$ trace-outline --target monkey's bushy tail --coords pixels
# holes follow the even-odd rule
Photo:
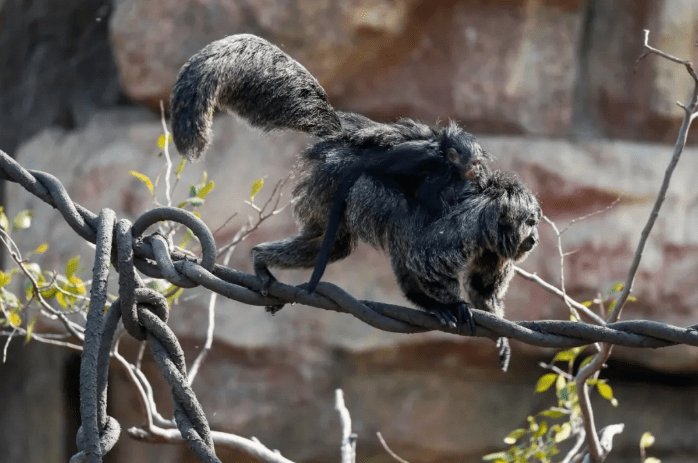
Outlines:
[[[180,153],[190,160],[198,158],[210,146],[211,138],[212,115],[216,109],[224,109],[245,118],[252,125],[266,130],[283,129],[293,129],[322,137],[341,132],[339,117],[328,102],[326,93],[314,77],[299,63],[275,46],[265,40],[250,34],[241,34],[227,37],[209,44],[189,59],[180,71],[170,99],[170,106],[173,136],[175,144]]]

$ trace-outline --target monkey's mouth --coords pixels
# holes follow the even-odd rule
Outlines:
[[[477,178],[480,174],[480,167],[479,163],[477,163],[470,166],[463,170],[461,170],[460,174],[463,179],[469,180],[473,180]]]
[[[513,258],[514,262],[520,262],[526,259],[530,253],[535,247],[537,244],[537,240],[534,235],[530,235],[519,245]]]

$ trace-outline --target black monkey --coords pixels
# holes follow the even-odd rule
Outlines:
[[[343,169],[337,171],[330,166],[339,160],[328,159],[325,175],[331,180],[334,200],[325,223],[324,240],[312,257],[315,268],[307,289],[312,292],[320,279],[330,257],[344,209],[347,194],[361,175],[372,175],[386,187],[393,189],[412,199],[431,215],[438,216],[453,197],[453,187],[462,181],[476,178],[487,155],[472,135],[453,123],[446,127],[432,127],[407,119],[391,124],[378,123],[358,114],[334,111],[327,101],[325,91],[306,69],[275,46],[255,35],[241,34],[213,42],[196,54],[182,67],[173,91],[170,104],[174,141],[181,154],[190,159],[198,158],[209,146],[213,111],[224,108],[241,116],[253,125],[267,130],[294,129],[316,135],[320,139],[303,154],[307,158],[331,156],[341,152]],[[274,278],[258,258],[254,268],[263,281],[264,293]]]
[[[418,206],[435,218],[439,216],[453,203],[455,190],[459,182],[476,179],[484,168],[481,163],[488,156],[472,136],[453,123],[449,128],[458,134],[454,136],[449,132],[434,140],[434,133],[429,134],[430,138],[422,140],[416,137],[414,131],[427,127],[405,118],[392,125],[376,123],[364,117],[364,132],[356,131],[352,144],[360,150],[360,154],[340,177],[323,239],[311,278],[305,289],[310,292],[314,291],[326,267],[346,203],[347,194],[361,175],[369,175],[379,180],[384,187],[391,188],[416,201]],[[385,134],[387,130],[401,131],[407,141],[398,143],[396,138],[391,139],[392,145],[380,146],[380,140],[366,140],[366,128]],[[326,144],[318,143],[319,150],[331,150],[333,143]],[[347,113],[339,113],[343,121]]]

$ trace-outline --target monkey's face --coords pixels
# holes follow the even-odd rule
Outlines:
[[[473,180],[479,177],[484,171],[485,167],[484,162],[490,158],[489,154],[485,152],[473,135],[465,131],[453,121],[446,130],[440,144],[440,149],[446,159],[453,167],[462,180]]]
[[[484,233],[483,239],[489,249],[502,258],[519,262],[525,259],[539,242],[538,227],[541,217],[541,211],[539,203],[533,194],[516,177],[500,176],[495,176],[495,180],[490,182],[484,193],[487,200],[480,217],[480,226]]]

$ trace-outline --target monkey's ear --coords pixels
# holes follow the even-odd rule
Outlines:
[[[452,148],[448,148],[446,152],[446,156],[447,160],[453,164],[457,164],[459,163],[459,159],[460,157],[456,149],[451,147]]]

